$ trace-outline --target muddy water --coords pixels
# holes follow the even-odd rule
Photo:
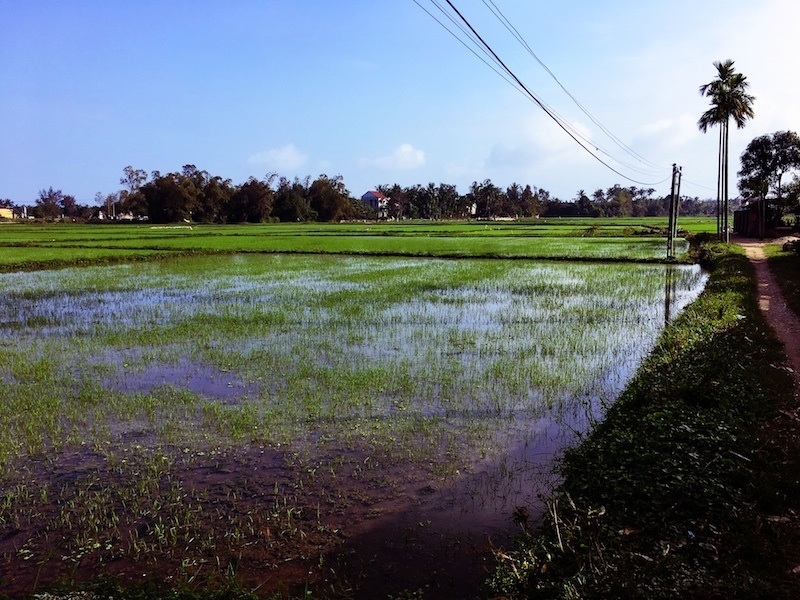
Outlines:
[[[362,519],[356,510],[347,534],[345,547],[332,562],[338,570],[335,578],[325,576],[319,584],[321,590],[343,578],[351,584],[350,598],[384,598],[404,591],[422,590],[425,598],[474,598],[492,567],[492,550],[510,546],[521,525],[514,515],[521,515],[526,526],[534,526],[543,513],[547,496],[560,479],[554,469],[554,461],[564,449],[574,444],[602,414],[601,402],[581,400],[566,406],[547,417],[534,419],[520,426],[517,443],[504,437],[509,444],[501,459],[475,464],[474,470],[448,483],[420,479],[399,489],[397,495],[385,504],[385,512],[380,519]]]
[[[257,384],[244,381],[235,374],[217,369],[207,365],[199,365],[185,362],[175,365],[150,365],[135,372],[124,372],[113,377],[107,377],[102,381],[105,386],[115,388],[125,393],[139,393],[148,394],[162,387],[182,389],[200,397],[216,401],[223,404],[236,405],[250,398],[258,398],[261,389]]]

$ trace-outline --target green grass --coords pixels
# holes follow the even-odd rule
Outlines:
[[[220,226],[202,225],[182,226],[53,224],[49,225],[11,224],[0,227],[0,271],[102,262],[190,253],[245,252],[270,253],[316,253],[448,257],[479,257],[651,261],[664,261],[665,242],[662,236],[666,222],[662,219],[553,219],[522,222],[433,222],[346,224],[283,224]],[[704,221],[687,221],[686,226],[693,232],[708,226]]]
[[[524,534],[518,549],[500,554],[501,565],[491,582],[495,592],[505,591],[515,597],[567,598],[796,597],[799,583],[789,573],[796,563],[792,523],[798,495],[797,428],[779,412],[783,406],[791,406],[792,380],[782,365],[781,347],[773,338],[757,306],[752,268],[740,252],[715,253],[715,269],[705,291],[662,336],[659,344],[606,417],[585,441],[567,454],[560,470],[565,478],[542,531]]]
[[[142,249],[84,248],[64,250],[64,248],[48,247],[4,247],[0,252],[0,271],[71,266],[83,264],[93,264],[157,258],[165,256],[163,251]]]
[[[0,227],[0,243],[47,242],[62,238],[77,241],[92,239],[113,239],[158,238],[191,235],[198,231],[224,236],[233,235],[398,235],[463,236],[467,235],[524,236],[566,236],[581,237],[588,234],[600,236],[617,237],[634,234],[641,235],[653,232],[663,233],[667,226],[667,218],[558,218],[554,219],[534,219],[510,222],[494,221],[414,221],[328,224],[324,223],[294,224],[290,223],[271,224],[203,225],[199,224],[183,225],[109,224],[98,225],[68,224],[7,224]],[[691,232],[713,232],[715,225],[714,218],[687,218],[680,221],[681,229]]]

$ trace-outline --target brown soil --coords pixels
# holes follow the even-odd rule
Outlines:
[[[788,364],[793,371],[796,387],[800,394],[800,318],[788,305],[779,287],[777,280],[768,265],[764,250],[765,241],[747,239],[742,239],[736,242],[743,247],[747,256],[755,268],[757,281],[759,289],[759,304],[761,309],[770,325],[784,345]],[[784,242],[790,238],[770,241],[769,243]]]
[[[506,542],[517,527],[510,518],[518,501],[530,506],[532,519],[537,517],[537,497],[552,486],[552,456],[573,437],[557,423],[543,423],[536,439],[513,452],[503,464],[527,464],[524,475],[498,477],[500,465],[485,464],[459,479],[446,481],[408,463],[381,462],[372,468],[358,451],[337,448],[343,462],[335,474],[297,457],[257,446],[186,455],[181,448],[158,448],[171,466],[152,476],[143,499],[126,492],[154,465],[147,450],[124,460],[81,449],[26,462],[17,482],[0,482],[0,488],[30,490],[30,496],[13,511],[0,510],[0,597],[21,598],[59,583],[78,586],[105,578],[125,586],[133,582],[192,588],[221,585],[232,571],[243,586],[266,596],[281,590],[302,594],[306,583],[326,597],[371,598],[424,589],[428,597],[474,598],[492,564],[491,549]],[[119,522],[110,525],[105,519],[86,541],[82,539],[93,515],[79,507],[85,498],[96,496],[104,511],[118,514]],[[161,544],[155,531],[161,520],[177,527],[178,541]],[[68,512],[78,527],[61,522]],[[151,546],[141,551],[132,541]],[[509,488],[510,483],[526,488],[518,490]]]

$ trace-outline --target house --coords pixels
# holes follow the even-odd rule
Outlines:
[[[733,227],[734,233],[746,237],[754,238],[774,235],[780,223],[780,213],[771,206],[768,200],[760,200],[756,199],[750,201],[741,209],[734,212]]]
[[[376,211],[378,218],[386,218],[388,215],[387,207],[389,198],[379,191],[375,190],[371,190],[362,195],[361,200],[366,204]]]
[[[13,209],[9,208],[0,208],[0,219],[8,219],[10,220],[14,218],[14,216]]]

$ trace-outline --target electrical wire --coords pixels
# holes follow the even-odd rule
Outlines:
[[[557,112],[550,106],[542,102],[547,109],[560,120],[563,125],[571,131],[573,135],[581,139],[590,146],[594,147],[595,151],[602,153],[621,165],[632,170],[645,175],[654,175],[654,171],[646,171],[620,160],[599,146],[570,124]],[[521,87],[481,57],[460,37],[415,0],[413,1],[418,5],[462,44],[488,66],[525,97],[531,99]],[[474,44],[491,60],[501,67],[499,62],[481,45],[472,32],[468,30],[443,7],[438,0],[431,0],[432,4],[445,16]]]
[[[504,63],[453,5],[447,2],[469,29],[469,32],[436,0],[431,0],[434,5],[474,44],[491,60],[499,67],[503,69],[514,81],[500,72],[481,57],[471,48],[455,33],[416,0],[413,1],[459,41],[507,82],[540,107],[575,141],[599,162],[622,177],[636,183],[644,185],[657,185],[657,183],[639,181],[628,176],[609,165],[590,150],[588,146],[593,147],[595,151],[605,154],[611,159],[631,170],[645,174],[655,174],[650,171],[645,171],[621,161],[597,145],[570,125],[564,118],[534,95]],[[587,144],[581,143],[577,138],[583,139]]]
[[[516,87],[511,79],[510,79],[481,56],[454,32],[445,24],[426,8],[417,0],[411,0],[435,21],[469,51],[487,66],[512,86]]]
[[[682,182],[692,186],[706,190],[712,191],[716,191],[716,190],[707,186],[690,181],[684,178]]]
[[[520,44],[548,74],[581,111],[612,141],[622,150],[641,163],[661,171],[665,168],[648,160],[627,145],[615,135],[592,114],[564,85],[546,64],[540,59],[517,29],[503,13],[493,0],[482,0],[483,3]]]
[[[504,79],[516,87],[538,106],[571,138],[592,157],[610,170],[626,180],[642,185],[658,185],[664,182],[643,182],[628,176],[612,166],[595,153],[600,151],[599,147],[584,138],[586,144],[580,141],[582,136],[536,96],[504,62],[464,16],[453,4],[450,0],[445,0],[447,4],[469,31],[469,34],[459,24],[459,29],[488,57],[504,72],[510,77],[513,83],[506,77],[502,75]],[[444,7],[435,0],[430,1],[444,14],[448,14]],[[428,14],[432,16],[430,12],[424,9],[417,0],[412,0]],[[453,35],[455,34],[434,17],[435,20]],[[454,19],[450,16],[451,21],[455,23]],[[459,38],[462,44],[467,44]],[[495,67],[489,67],[496,72]],[[594,148],[594,153],[589,146]]]
[[[482,57],[442,21],[420,4],[417,0],[413,0],[417,5],[468,50],[520,93],[526,99],[531,100],[524,90],[510,78],[489,62],[494,60],[485,49],[481,48],[471,32],[460,23],[436,0],[430,0],[459,30],[466,35],[469,40],[480,47],[489,60]],[[612,155],[602,148],[597,146],[585,135],[568,123],[565,118],[549,105],[542,101],[545,107],[554,115],[577,137],[581,139],[590,146],[594,147],[595,151],[602,153],[619,164],[633,171],[646,175],[653,175],[657,172],[642,169],[634,165],[622,161]]]

